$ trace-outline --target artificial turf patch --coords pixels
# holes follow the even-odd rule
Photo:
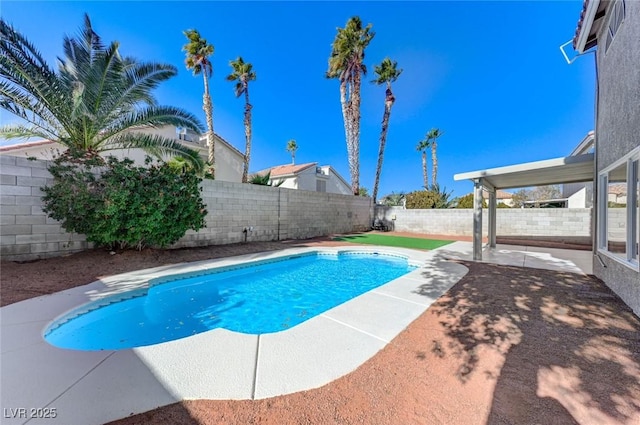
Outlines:
[[[398,236],[391,236],[376,234],[361,234],[357,235],[342,236],[333,238],[334,241],[338,241],[354,243],[365,244],[388,246],[408,248],[430,250],[452,243],[454,241],[415,238]]]

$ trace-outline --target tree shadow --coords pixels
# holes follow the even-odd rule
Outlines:
[[[445,338],[432,340],[432,351],[437,357],[454,356],[459,367],[453,373],[463,384],[477,373],[495,381],[494,396],[487,424],[558,423],[630,424],[639,423],[640,413],[640,320],[603,282],[594,277],[554,271],[468,262],[460,262],[470,269],[470,273],[431,306],[444,330]],[[482,361],[488,350],[502,359],[501,368],[486,368]]]

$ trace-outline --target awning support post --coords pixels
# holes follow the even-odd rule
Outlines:
[[[489,248],[496,248],[496,228],[497,204],[496,189],[489,189],[489,202],[488,206],[489,218],[488,224]]]
[[[481,179],[474,180],[474,198],[473,221],[473,261],[482,261],[482,185]]]

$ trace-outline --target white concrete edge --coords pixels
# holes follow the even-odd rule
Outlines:
[[[228,257],[149,268],[110,276],[100,279],[89,284],[64,291],[70,293],[81,291],[88,287],[97,287],[86,292],[93,299],[60,313],[48,321],[43,328],[42,333],[43,338],[51,331],[77,316],[110,304],[145,295],[150,287],[183,278],[193,276],[219,272],[223,272],[227,269],[237,266],[249,267],[275,261],[282,261],[297,255],[312,255],[316,253],[337,255],[341,253],[353,253],[378,254],[401,257],[406,259],[409,265],[417,268],[403,276],[410,276],[424,266],[432,251],[420,251],[402,248],[366,245],[368,246],[312,247],[296,247],[275,251],[271,251]]]

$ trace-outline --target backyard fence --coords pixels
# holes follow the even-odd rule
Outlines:
[[[202,196],[207,208],[206,227],[196,232],[190,231],[170,248],[203,246],[256,241],[270,241],[290,239],[304,239],[319,236],[369,230],[375,218],[395,231],[427,234],[472,237],[473,213],[472,209],[444,209],[410,210],[399,207],[372,206],[370,198],[356,196],[314,192],[220,181],[204,180],[202,184]],[[0,239],[2,260],[23,261],[58,256],[91,248],[84,236],[65,232],[57,221],[48,218],[42,210],[41,187],[53,181],[47,169],[48,162],[4,155],[0,155]],[[584,243],[591,240],[591,209],[497,209],[497,237],[517,237],[521,239],[548,239]],[[487,234],[487,209],[483,215],[483,234]]]
[[[501,208],[496,210],[496,232],[499,237],[516,237],[520,239],[546,239],[572,243],[590,243],[591,237],[591,208],[539,208],[511,209]],[[375,207],[374,218],[380,221],[393,230],[402,232],[472,237],[473,233],[473,209],[405,209],[401,207],[388,207],[379,205]],[[488,209],[483,209],[483,235],[487,235],[488,217]]]
[[[204,180],[202,184],[202,197],[208,211],[205,228],[198,231],[188,231],[172,248],[214,245],[255,241],[269,241],[289,239],[303,239],[337,233],[345,233],[368,230],[371,223],[371,198],[305,191],[220,181]],[[47,169],[49,162],[4,155],[0,155],[0,246],[3,260],[21,261],[58,256],[89,249],[93,246],[81,235],[67,233],[57,221],[49,218],[42,210],[41,187],[52,183],[53,179]]]

